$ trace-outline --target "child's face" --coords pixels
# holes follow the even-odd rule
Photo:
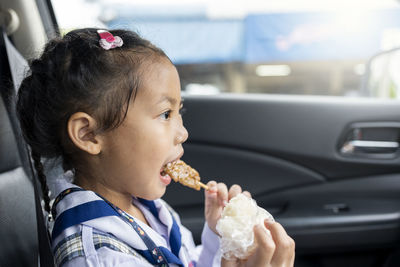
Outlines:
[[[144,71],[144,79],[137,93],[136,99],[131,102],[125,119],[122,125],[104,136],[104,147],[101,154],[107,167],[102,169],[107,170],[107,186],[121,193],[132,195],[150,200],[159,198],[163,195],[170,180],[162,177],[160,173],[164,165],[180,158],[183,154],[182,143],[186,141],[189,132],[184,128],[180,112],[181,102],[179,77],[176,69],[168,60],[163,59],[159,62],[149,67]]]

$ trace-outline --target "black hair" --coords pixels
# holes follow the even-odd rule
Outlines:
[[[111,35],[118,36],[123,40],[123,46],[106,50],[99,45],[99,36],[95,27],[70,31],[63,38],[59,37],[51,40],[47,43],[40,57],[31,61],[29,74],[23,81],[19,89],[17,101],[17,113],[24,137],[31,149],[31,153],[37,175],[42,187],[43,198],[45,202],[45,208],[49,213],[50,207],[49,191],[46,181],[41,158],[61,158],[64,170],[72,169],[76,160],[76,148],[72,144],[67,134],[67,128],[68,120],[72,114],[80,111],[88,114],[95,118],[98,128],[96,134],[114,129],[122,123],[126,115],[130,100],[135,99],[137,91],[141,83],[141,74],[147,64],[165,58],[169,60],[163,51],[133,32],[126,30],[110,30]]]

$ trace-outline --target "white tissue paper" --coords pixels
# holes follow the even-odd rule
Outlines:
[[[242,194],[238,194],[237,196],[231,199],[224,209],[220,219],[217,224],[216,229],[221,236],[220,245],[223,257],[228,260],[235,259],[233,258],[245,259],[252,253],[256,246],[253,229],[255,224],[260,224],[264,226],[264,220],[266,219],[274,222],[274,220],[271,214],[261,207],[257,206],[256,201]]]

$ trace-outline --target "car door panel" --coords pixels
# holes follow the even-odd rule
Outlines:
[[[394,246],[399,242],[400,230],[400,202],[398,195],[400,188],[400,175],[386,175],[355,179],[348,179],[336,182],[308,186],[265,195],[259,199],[258,204],[273,203],[277,201],[286,201],[285,209],[275,215],[277,219],[296,240],[297,249],[299,252],[340,251],[344,252],[353,249],[378,248],[384,246]]]
[[[374,100],[358,98],[350,99],[335,97],[258,95],[237,95],[227,94],[214,96],[187,96],[185,105],[187,112],[184,117],[185,126],[189,129],[190,137],[188,142],[201,142],[243,148],[287,159],[315,170],[329,179],[341,178],[347,176],[371,175],[371,173],[387,173],[400,170],[400,158],[389,159],[378,161],[360,158],[348,158],[340,157],[337,147],[339,140],[347,128],[355,122],[399,122],[400,105],[395,101]]]
[[[236,95],[222,94],[211,96],[198,96],[184,95],[186,112],[184,116],[184,123],[189,132],[189,139],[184,146],[185,150],[184,160],[199,171],[204,182],[211,179],[224,182],[228,185],[239,184],[243,189],[251,192],[259,205],[270,211],[286,228],[288,232],[295,239],[297,251],[305,254],[309,253],[343,251],[376,248],[382,245],[391,247],[400,241],[400,161],[397,151],[389,158],[370,158],[357,155],[342,155],[340,149],[346,136],[355,123],[371,123],[396,124],[400,122],[400,104],[395,101],[383,101],[353,98],[255,95]],[[202,194],[175,184],[168,189],[165,198],[181,215],[183,223],[192,230],[196,241],[199,241],[201,229],[204,222],[202,203],[204,199]]]
[[[274,191],[306,184],[321,183],[324,179],[321,175],[300,165],[275,157],[273,157],[257,152],[234,148],[189,143],[185,145],[186,157],[190,158],[190,163],[194,165],[205,179],[219,181],[231,184],[238,184],[255,195],[260,195],[267,191]],[[209,164],[216,163],[211,170],[209,165],[204,163],[206,157]],[[269,179],[269,177],[274,177],[274,179]],[[263,183],[263,187],[258,186]]]

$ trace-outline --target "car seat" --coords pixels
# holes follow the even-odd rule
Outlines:
[[[34,198],[34,191],[32,182],[26,173],[23,167],[13,129],[5,103],[3,96],[0,100],[0,241],[0,266],[37,266],[37,239],[36,216]],[[1,86],[2,91],[4,88],[4,82]]]
[[[34,174],[30,165],[30,159],[27,152],[27,148],[21,136],[15,112],[15,101],[16,91],[14,85],[19,85],[18,69],[24,68],[28,64],[17,61],[23,58],[14,47],[0,28],[0,148],[0,263],[0,267],[37,266],[54,266],[54,261],[51,253],[47,231],[44,224],[37,186],[36,182],[32,178]]]

